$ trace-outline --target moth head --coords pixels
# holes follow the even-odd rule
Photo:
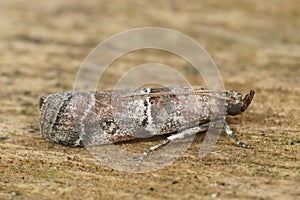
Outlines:
[[[250,90],[249,94],[248,94],[243,98],[241,93],[240,93],[236,91],[232,90],[230,91],[229,92],[229,98],[227,108],[227,114],[233,116],[240,114],[246,110],[250,104],[253,98],[255,93],[254,90]]]

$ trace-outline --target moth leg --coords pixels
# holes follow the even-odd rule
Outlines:
[[[170,142],[171,141],[167,139],[163,141],[163,142],[151,147],[147,150],[147,152],[146,150],[140,158],[138,162],[138,165],[140,165],[144,159],[148,156],[148,154],[155,150],[160,148],[164,146]]]
[[[170,136],[165,140],[161,143],[151,147],[146,151],[143,154],[140,158],[139,162],[137,163],[141,164],[142,162],[149,154],[150,153],[164,146],[173,141],[182,139],[186,137],[194,135],[202,131],[207,130],[208,124],[203,124],[205,125],[202,125],[190,128],[185,129],[177,133]]]
[[[236,143],[238,146],[249,149],[254,149],[255,147],[248,145],[240,141],[235,135],[231,129],[227,122],[225,122],[224,127],[226,134],[230,136]]]

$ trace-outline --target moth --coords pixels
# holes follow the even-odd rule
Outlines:
[[[235,135],[225,120],[226,115],[234,116],[242,113],[248,108],[255,94],[254,90],[250,90],[250,92],[244,96],[240,93],[234,90],[225,91],[213,90],[203,87],[198,87],[176,86],[175,87],[155,88],[145,88],[134,90],[115,90],[105,91],[83,92],[63,91],[45,96],[42,96],[39,103],[41,112],[40,119],[41,134],[46,140],[68,146],[94,146],[132,140],[136,138],[143,138],[161,135],[170,134],[165,141],[151,148],[143,154],[146,155],[152,151],[174,140],[177,140],[196,132],[202,131],[208,128],[211,123],[222,122],[222,127],[225,131],[234,141],[239,146],[246,148],[255,148],[240,141]]]

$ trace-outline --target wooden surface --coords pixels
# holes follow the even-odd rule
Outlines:
[[[299,116],[300,76],[300,9],[298,1],[236,1],[232,0],[224,2],[207,0],[207,1],[156,1],[63,1],[59,0],[49,1],[15,1],[1,0],[0,5],[0,187],[0,199],[174,199],[297,199],[300,195],[300,120]],[[255,150],[243,149],[234,145],[231,139],[223,134],[209,155],[201,160],[198,157],[198,151],[204,135],[198,136],[190,149],[173,164],[160,170],[141,174],[118,171],[105,166],[92,157],[86,149],[65,147],[49,143],[41,138],[39,131],[39,117],[38,100],[40,96],[64,90],[72,90],[76,74],[82,61],[96,45],[114,34],[133,28],[147,26],[154,26],[170,28],[188,35],[204,46],[218,66],[223,78],[226,89],[235,89],[245,93],[252,89],[256,90],[256,95],[251,105],[241,118],[234,119],[232,126],[240,139],[248,144],[256,146]],[[133,67],[143,63],[156,62],[171,65],[187,76],[192,84],[202,83],[183,59],[164,52],[143,51],[129,54],[115,61],[103,79],[101,87],[111,89],[122,74]],[[121,144],[126,149],[141,153],[150,146],[159,143],[161,138],[157,140],[133,142]]]

